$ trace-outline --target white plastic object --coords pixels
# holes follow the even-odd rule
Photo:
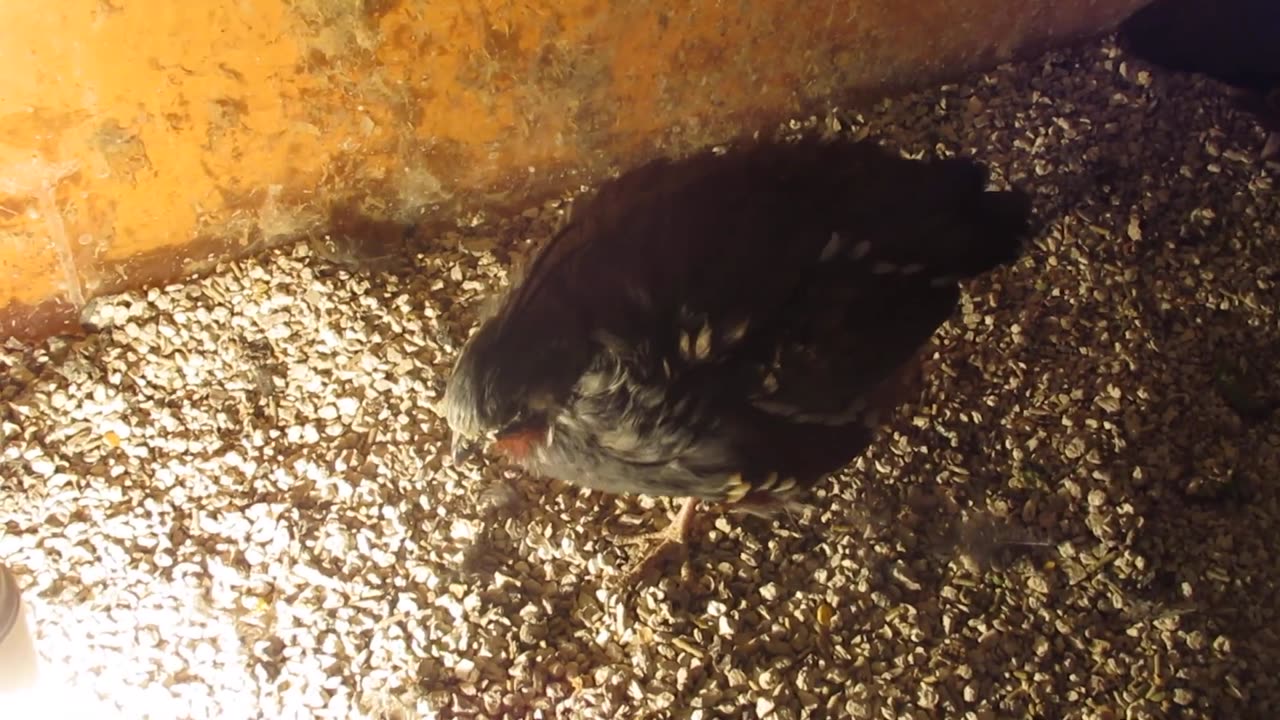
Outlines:
[[[0,692],[4,692],[29,688],[35,685],[37,678],[37,659],[25,614],[20,589],[11,571],[4,565],[0,563]]]

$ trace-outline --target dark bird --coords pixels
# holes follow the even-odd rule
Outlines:
[[[460,460],[477,441],[490,443],[530,471],[606,492],[686,498],[675,523],[647,539],[683,543],[698,499],[762,514],[798,506],[801,492],[846,465],[867,447],[883,419],[907,397],[917,377],[923,347],[957,307],[961,282],[1017,259],[1029,229],[1030,201],[1024,193],[986,191],[987,169],[970,160],[911,161],[866,142],[752,143],[724,153],[703,152],[679,161],[657,160],[605,183],[533,260],[524,279],[512,288],[466,344],[449,379],[443,405]]]
[[[1203,74],[1234,89],[1240,107],[1256,116],[1268,134],[1261,156],[1263,160],[1280,159],[1280,0],[1156,0],[1125,20],[1118,30],[1118,43],[1129,53],[1170,71]]]

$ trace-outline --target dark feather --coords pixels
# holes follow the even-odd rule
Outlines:
[[[526,277],[463,353],[446,399],[452,426],[469,434],[505,427],[543,411],[551,440],[526,461],[532,468],[575,483],[611,491],[738,500],[774,494],[777,488],[800,487],[845,465],[868,444],[880,417],[901,400],[900,385],[924,343],[955,310],[960,281],[1014,260],[1029,229],[1030,200],[1019,192],[987,192],[985,168],[968,160],[909,161],[869,143],[807,142],[755,143],[723,154],[703,153],[678,161],[657,161],[622,175],[576,209],[570,223],[533,262]],[[528,408],[530,395],[550,400]]]

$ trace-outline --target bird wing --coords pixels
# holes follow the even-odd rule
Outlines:
[[[814,467],[847,463],[851,428],[867,438],[866,398],[911,358],[955,308],[959,281],[1017,257],[1030,206],[1023,194],[985,192],[986,171],[974,162],[956,160],[928,163],[906,160],[868,143],[806,142],[793,145],[764,144],[718,156],[708,153],[678,162],[657,161],[610,182],[577,211],[558,249],[531,272],[555,276],[555,291],[571,298],[560,304],[579,308],[602,351],[579,383],[577,412],[594,413],[610,426],[601,443],[620,460],[724,474],[745,463],[778,468],[807,453]],[[582,392],[583,387],[624,389],[611,395]]]
[[[653,346],[637,356],[659,383],[654,363],[664,361],[676,378],[708,391],[743,396],[741,383],[767,380],[768,375],[743,372],[743,366],[773,366],[779,400],[816,411],[841,404],[874,387],[910,357],[955,308],[958,281],[1015,258],[1027,226],[1028,202],[1021,194],[985,192],[986,172],[979,164],[963,160],[924,162],[906,160],[869,143],[833,143],[811,140],[791,145],[765,143],[722,156],[706,153],[681,162],[658,161],[609,183],[580,213],[578,251],[562,259],[575,301],[593,316],[586,326],[601,329],[627,347]]]

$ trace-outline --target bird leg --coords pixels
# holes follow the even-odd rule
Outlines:
[[[651,566],[669,550],[675,548],[687,553],[687,545],[691,532],[698,502],[696,498],[685,498],[676,516],[670,524],[660,531],[622,539],[619,543],[629,545],[650,545],[649,551],[632,562],[624,577],[627,582],[637,579]]]

